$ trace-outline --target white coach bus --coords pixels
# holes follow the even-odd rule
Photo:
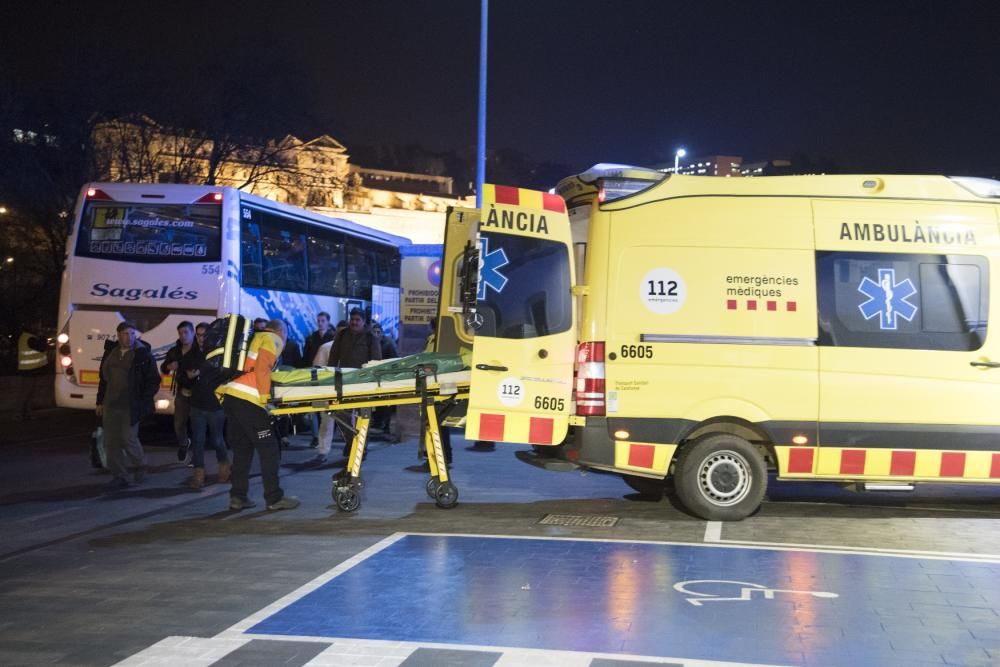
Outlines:
[[[117,325],[124,320],[135,322],[143,340],[151,345],[158,364],[176,340],[178,323],[210,321],[227,312],[240,312],[248,317],[282,318],[289,323],[289,337],[302,345],[320,311],[328,312],[334,324],[356,306],[369,310],[388,335],[397,333],[399,321],[400,281],[400,247],[410,241],[345,220],[330,218],[226,187],[189,185],[93,183],[83,186],[74,213],[74,227],[69,239],[60,296],[55,397],[59,407],[94,408],[105,341],[115,339]],[[156,403],[159,412],[172,412],[169,378],[164,378]]]

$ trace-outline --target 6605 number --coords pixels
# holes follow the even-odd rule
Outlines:
[[[536,396],[534,402],[534,408],[541,410],[549,410],[560,411],[564,410],[565,404],[565,400],[562,398],[543,396]]]
[[[653,345],[640,345],[630,344],[630,345],[621,345],[620,356],[623,358],[648,359],[653,359]]]

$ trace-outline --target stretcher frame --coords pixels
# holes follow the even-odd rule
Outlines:
[[[336,396],[283,401],[272,405],[268,411],[273,415],[284,415],[323,412],[331,412],[346,433],[352,434],[350,452],[344,468],[333,476],[332,497],[339,510],[350,512],[356,511],[361,505],[360,489],[363,485],[361,470],[367,445],[372,409],[385,406],[418,404],[420,408],[421,438],[426,451],[430,476],[424,489],[439,508],[449,509],[457,504],[458,490],[449,478],[448,469],[442,449],[437,404],[442,404],[442,415],[458,404],[469,399],[469,381],[429,385],[427,378],[438,375],[433,365],[414,368],[414,385],[412,389],[396,387],[344,395],[340,369],[335,372],[335,384]],[[357,422],[352,425],[335,413],[357,410]]]

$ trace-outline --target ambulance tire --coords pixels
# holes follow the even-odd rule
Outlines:
[[[723,433],[705,435],[684,446],[678,457],[674,478],[675,491],[681,503],[688,511],[702,519],[716,521],[739,521],[754,513],[759,507],[766,491],[767,473],[765,462],[759,451],[747,441],[737,436]]]
[[[622,474],[622,478],[629,487],[636,492],[643,498],[657,500],[663,497],[666,487],[664,479],[653,479],[634,475]]]

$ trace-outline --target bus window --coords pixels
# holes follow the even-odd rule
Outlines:
[[[243,219],[240,239],[242,275],[242,285],[250,287],[263,287],[262,272],[261,241],[260,224]]]
[[[375,254],[376,267],[375,284],[386,286],[399,286],[400,276],[400,261],[398,253],[392,248],[378,245]]]
[[[369,244],[358,239],[349,239],[345,249],[347,278],[347,296],[361,299],[370,300],[373,275],[373,255]]]
[[[264,286],[269,289],[307,291],[306,250],[306,236],[296,228],[286,225],[281,225],[279,220],[273,216],[267,215],[265,221],[262,241]]]
[[[333,295],[339,295],[345,293],[344,249],[343,234],[332,232],[315,230],[315,235],[310,238],[308,258],[309,278],[309,288],[311,292]]]
[[[76,256],[149,263],[216,262],[220,260],[220,245],[221,211],[218,205],[160,205],[120,204],[116,205],[88,202],[81,218],[76,251]]]

